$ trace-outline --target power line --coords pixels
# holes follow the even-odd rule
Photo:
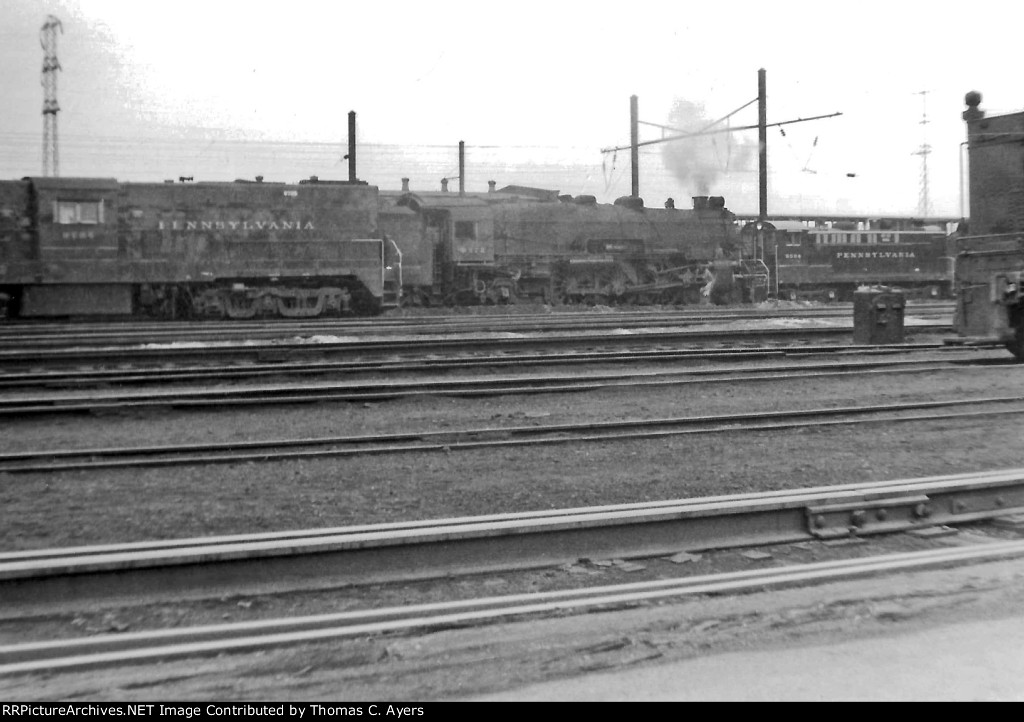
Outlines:
[[[676,140],[735,132],[761,128],[760,124],[719,130],[712,130],[668,136],[660,139],[636,143],[637,147],[662,143]],[[766,123],[763,127],[774,127],[840,116],[841,112],[773,123]],[[631,145],[600,149],[602,153],[614,152],[631,148]]]

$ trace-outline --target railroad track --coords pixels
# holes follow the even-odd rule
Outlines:
[[[105,385],[170,384],[174,383],[225,380],[250,380],[269,377],[299,377],[392,373],[445,373],[476,368],[497,368],[541,366],[571,367],[583,364],[660,363],[687,361],[777,359],[815,355],[871,356],[933,352],[964,354],[964,348],[935,343],[918,343],[881,346],[800,346],[793,349],[774,347],[711,350],[675,349],[500,355],[442,358],[424,358],[399,361],[381,359],[377,360],[292,363],[205,365],[170,368],[82,369],[0,373],[0,389],[37,388],[69,388]],[[995,364],[1007,359],[1004,354],[989,359]],[[980,349],[970,348],[976,359]]]
[[[341,342],[314,340],[273,343],[242,343],[136,346],[125,345],[106,347],[0,349],[0,369],[13,371],[27,367],[111,364],[157,364],[218,361],[284,362],[301,358],[343,356],[351,357],[466,353],[521,352],[525,350],[563,348],[573,349],[648,348],[660,344],[715,344],[719,349],[728,344],[749,345],[798,341],[810,345],[812,339],[820,345],[850,345],[851,326],[810,328],[708,329],[661,330],[617,333],[600,332],[547,335],[423,338],[349,340]],[[907,333],[933,333],[950,331],[949,320],[925,322],[906,328]]]
[[[995,417],[1020,414],[1024,409],[1024,396],[1002,396],[872,405],[699,416],[561,424],[539,424],[523,426],[495,426],[438,431],[413,431],[398,433],[219,443],[28,451],[0,453],[0,472],[15,473],[236,463],[418,452],[452,452],[473,449],[649,439],[689,434],[764,431],[869,423],[889,425],[894,423]],[[964,407],[979,407],[968,411],[955,411]]]
[[[354,637],[373,637],[387,634],[437,631],[452,627],[514,621],[559,613],[580,613],[597,609],[627,608],[684,596],[760,591],[965,564],[975,564],[1024,556],[1024,540],[1011,542],[879,556],[687,578],[554,591],[301,617],[98,636],[0,646],[0,675],[20,675],[142,663],[284,647]]]
[[[197,389],[121,391],[100,391],[89,394],[18,395],[0,399],[0,417],[20,417],[29,415],[132,410],[158,407],[189,408],[244,406],[322,402],[376,402],[421,396],[483,397],[592,391],[612,387],[675,386],[695,383],[752,382],[862,374],[897,373],[922,373],[987,362],[993,365],[1015,366],[1014,360],[1009,358],[978,359],[975,353],[962,358],[932,361],[889,359],[871,361],[783,364],[748,367],[710,367],[664,371],[628,371],[575,373],[521,374],[501,377],[492,375],[460,379],[436,378],[425,380],[377,380],[291,384],[269,384]],[[166,384],[182,378],[175,372],[165,372],[166,378],[158,374],[130,375],[125,378]],[[628,353],[617,361],[636,363],[637,359]],[[192,380],[209,380],[201,371],[192,374]],[[86,388],[94,384],[95,376],[84,375]],[[120,383],[115,375],[102,377],[106,383]],[[244,375],[244,371],[234,370],[235,375]]]
[[[670,310],[657,312],[564,312],[506,315],[390,317],[297,322],[293,321],[237,322],[142,323],[136,322],[93,324],[13,323],[0,325],[0,340],[7,346],[49,346],[123,344],[129,339],[136,343],[237,339],[267,339],[314,335],[427,334],[507,332],[534,333],[569,330],[652,327],[671,325],[695,325],[757,319],[798,318],[831,319],[852,317],[852,304],[827,308]],[[954,311],[952,302],[909,306],[906,312],[916,318],[947,321]]]
[[[0,557],[0,589],[5,595],[4,617],[51,613],[59,607],[101,601],[114,604],[126,595],[133,604],[217,595],[227,588],[236,594],[280,592],[298,586],[335,587],[544,566],[589,559],[650,557],[689,551],[913,531],[1019,513],[1024,507],[1024,469],[707,498],[345,528],[6,554]],[[0,674],[18,674],[273,647],[340,638],[489,622],[549,613],[636,605],[673,597],[795,585],[884,573],[1024,556],[1024,540],[971,546],[627,584],[352,611],[342,613],[16,644],[0,647]]]

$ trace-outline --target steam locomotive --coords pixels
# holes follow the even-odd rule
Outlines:
[[[743,243],[733,217],[720,197],[695,197],[693,209],[644,208],[642,199],[628,197],[603,205],[590,196],[569,197],[547,190],[513,186],[478,194],[438,192],[385,191],[361,181],[324,181],[313,177],[295,184],[256,181],[129,183],[109,179],[37,178],[0,182],[0,299],[10,317],[151,316],[165,318],[249,318],[271,316],[303,318],[334,314],[370,314],[401,303],[513,303],[523,299],[554,303],[738,302],[763,299],[768,291],[768,270]]]

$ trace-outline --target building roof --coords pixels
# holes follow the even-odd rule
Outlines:
[[[477,195],[469,194],[461,195],[456,192],[430,192],[414,193],[410,192],[402,195],[398,202],[399,205],[408,206],[414,210],[427,209],[466,208],[485,207],[489,205]]]
[[[26,179],[31,181],[36,187],[45,190],[75,189],[80,190],[84,189],[117,191],[119,187],[118,180],[111,178],[87,178],[65,177],[30,177]]]
[[[516,196],[525,196],[543,200],[553,201],[558,200],[559,190],[542,189],[533,187],[514,185],[507,185],[496,192]]]

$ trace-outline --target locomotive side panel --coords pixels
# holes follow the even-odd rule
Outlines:
[[[23,316],[45,316],[147,313],[174,316],[193,313],[247,317],[267,313],[305,318],[327,311],[379,311],[384,285],[383,243],[378,234],[377,188],[360,184],[306,184],[220,183],[192,184],[120,183],[107,179],[31,178],[25,203],[30,224],[20,247],[5,242],[8,260],[2,280]],[[6,186],[17,202],[17,186]]]
[[[129,273],[122,263],[123,248],[119,240],[117,219],[119,185],[114,179],[34,178],[29,180],[28,205],[30,252],[8,266],[8,277],[17,289],[15,293],[20,314],[26,316],[57,316],[73,314],[126,314],[132,311],[132,293]]]
[[[305,183],[294,185],[238,182],[187,184],[126,184],[123,189],[120,224],[131,258],[132,276],[144,284],[139,298],[148,307],[177,309],[184,293],[186,308],[195,314],[244,318],[265,314],[298,317],[316,316],[326,312],[377,311],[382,303],[384,288],[383,241],[379,239],[377,188],[361,184]]]
[[[28,181],[0,181],[0,319],[13,315],[17,315],[20,309],[19,288],[14,282],[12,275],[16,266],[31,258],[35,252],[34,236],[31,227],[33,222],[29,207],[30,187]]]
[[[15,266],[31,259],[36,252],[31,229],[33,222],[29,207],[30,201],[30,184],[26,181],[0,181],[0,286],[13,281],[12,273]]]
[[[367,264],[366,253],[356,252],[351,257],[346,242],[377,236],[376,188],[366,186],[292,185],[264,183],[210,184],[124,184],[120,219],[134,279],[150,282],[169,282],[226,279],[299,279],[307,277],[358,276],[379,292],[381,282],[375,269]]]
[[[771,268],[777,275],[779,294],[783,296],[822,295],[848,300],[859,285],[895,285],[936,296],[949,293],[952,276],[948,240],[943,232],[903,231],[804,229],[791,228],[784,230],[775,230],[766,247]]]

